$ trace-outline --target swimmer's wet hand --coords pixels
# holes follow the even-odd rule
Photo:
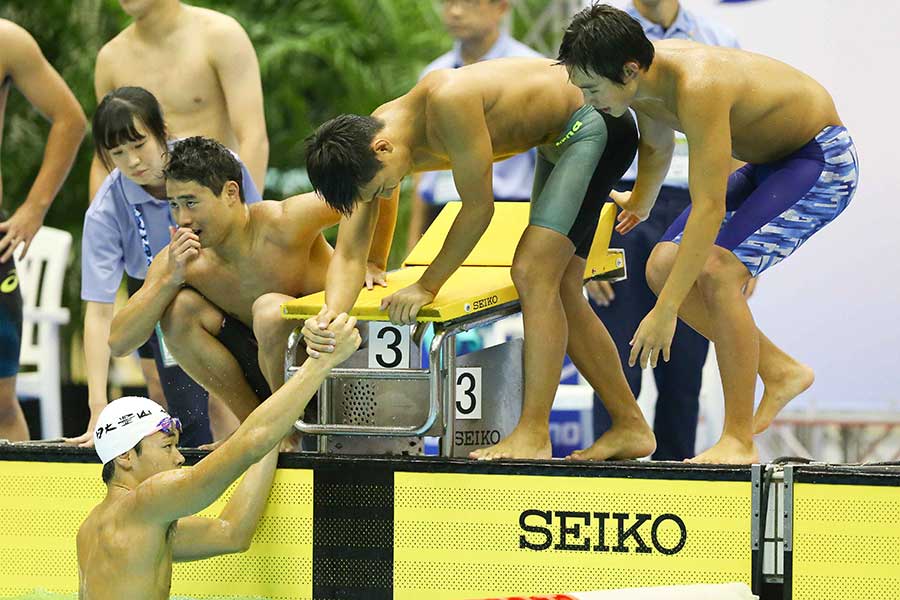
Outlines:
[[[410,325],[416,322],[416,318],[421,308],[430,303],[434,300],[435,294],[428,290],[418,282],[417,282],[384,298],[381,303],[380,310],[387,310],[392,324]]]
[[[8,220],[0,222],[0,259],[0,263],[7,262],[12,256],[17,247],[24,245],[18,260],[24,259],[33,239],[43,222],[44,212],[35,209],[26,203],[21,205]]]
[[[99,411],[92,411],[92,413],[86,432],[77,437],[71,438],[63,438],[64,443],[84,448],[94,448],[93,433],[98,421]]]
[[[585,288],[591,300],[600,307],[608,307],[615,298],[615,294],[611,283],[607,281],[596,280],[592,280],[585,283]]]
[[[382,287],[387,287],[386,276],[385,269],[372,262],[367,262],[365,280],[365,287],[369,290],[373,290],[375,285],[378,285]]]
[[[332,352],[327,354],[322,355],[320,359],[325,362],[329,367],[333,367],[343,362],[353,354],[359,347],[361,343],[359,332],[356,328],[357,320],[355,317],[350,317],[345,313],[341,313],[333,320],[328,329],[334,336],[334,348]]]
[[[644,317],[630,342],[631,348],[628,363],[632,368],[636,363],[642,368],[650,367],[656,368],[660,353],[664,361],[669,362],[671,345],[677,322],[677,311],[669,309],[663,306],[657,305]]]
[[[614,190],[610,192],[610,198],[623,209],[617,216],[618,223],[614,229],[621,234],[626,234],[640,223],[647,219],[652,208],[652,202],[649,206],[639,205],[636,198],[633,198],[632,191],[620,192]]]
[[[168,246],[168,265],[172,284],[182,285],[186,277],[186,269],[189,262],[199,256],[201,247],[199,238],[191,229],[183,227],[178,228],[170,227],[171,240]]]
[[[324,304],[317,316],[307,319],[304,324],[301,330],[307,349],[307,354],[313,358],[318,358],[321,354],[334,352],[335,346],[335,333],[328,328],[338,316],[335,312],[331,310]]]

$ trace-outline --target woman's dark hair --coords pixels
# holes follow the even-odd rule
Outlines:
[[[357,201],[360,188],[372,180],[382,166],[371,146],[376,133],[384,127],[384,122],[374,117],[346,114],[327,121],[306,139],[306,158],[308,175],[314,188],[329,206],[344,215],[350,215]]]
[[[595,74],[624,85],[623,72],[624,64],[634,60],[644,71],[651,66],[655,53],[654,46],[646,36],[640,23],[623,11],[606,4],[594,3],[593,5],[577,13],[565,31],[560,47],[557,61],[569,69],[577,68],[588,74]]]
[[[94,114],[92,124],[95,152],[109,172],[113,169],[113,163],[109,155],[109,150],[117,146],[142,139],[135,127],[135,120],[139,121],[149,134],[166,150],[167,133],[161,108],[155,96],[145,89],[138,87],[120,87],[106,94],[98,106]]]
[[[166,178],[184,182],[195,182],[211,190],[216,196],[220,195],[226,182],[233,181],[238,184],[240,201],[244,203],[243,174],[240,162],[231,151],[215,140],[200,136],[194,136],[176,142],[169,153],[168,160],[163,172]]]
[[[111,481],[115,473],[115,459],[112,459],[103,465],[102,470],[102,480],[106,485]],[[140,456],[142,451],[142,444],[143,440],[141,440],[134,448],[138,456]]]

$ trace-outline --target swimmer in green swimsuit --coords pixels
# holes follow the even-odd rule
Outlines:
[[[382,265],[367,264],[368,254],[379,254],[370,241],[378,221],[394,220],[402,178],[413,172],[450,168],[463,204],[438,255],[417,282],[385,298],[383,305],[394,323],[410,323],[466,258],[486,229],[493,215],[492,163],[535,147],[540,147],[530,224],[518,244],[511,273],[520,298],[525,329],[523,414],[514,432],[495,446],[471,453],[473,458],[550,458],[549,415],[566,351],[604,401],[613,418],[613,426],[596,444],[604,458],[634,458],[651,454],[656,442],[627,385],[611,338],[584,298],[582,289],[585,264],[601,209],[612,186],[630,164],[636,149],[636,127],[629,116],[611,117],[585,106],[583,94],[569,82],[567,72],[548,59],[512,58],[487,61],[458,69],[434,71],[422,79],[409,93],[376,109],[371,116],[342,115],[322,125],[307,141],[307,166],[312,184],[331,206],[345,215],[326,282],[326,307],[317,318],[306,321],[303,331],[311,357],[328,351],[328,335],[322,332],[337,312],[351,310],[363,284],[383,279]]]

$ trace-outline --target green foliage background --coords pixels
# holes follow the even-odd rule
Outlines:
[[[208,7],[233,16],[246,28],[259,58],[264,91],[267,126],[270,143],[270,174],[295,170],[304,165],[303,140],[320,122],[343,112],[366,114],[382,103],[405,93],[415,82],[421,69],[431,60],[451,47],[452,41],[441,24],[438,0],[191,0],[190,4]],[[100,47],[131,22],[121,9],[118,0],[4,0],[0,5],[0,16],[22,25],[36,38],[44,53],[72,89],[90,120],[96,106],[93,90],[93,62]],[[39,168],[49,124],[14,90],[7,106],[2,148],[3,206],[11,212],[23,200]],[[89,133],[67,180],[48,215],[45,224],[70,231],[74,238],[72,264],[67,276],[65,303],[74,314],[67,337],[80,329],[80,243],[84,211],[88,205],[88,180],[92,142]],[[396,266],[405,247],[408,202],[403,202],[391,259]],[[279,177],[269,178],[265,198],[278,198],[293,190],[281,188]],[[529,24],[518,18],[513,20],[513,35],[522,35]],[[549,0],[523,0],[535,12]]]

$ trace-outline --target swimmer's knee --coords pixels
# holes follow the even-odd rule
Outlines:
[[[648,285],[655,294],[659,295],[671,271],[672,261],[665,251],[658,253],[654,250],[646,264],[645,271],[645,277]]]
[[[264,320],[268,320],[275,316],[280,317],[280,307],[283,301],[283,294],[278,294],[271,293],[264,294],[256,299],[253,303],[251,308],[251,312],[254,323],[259,319]]]
[[[749,273],[736,257],[730,252],[720,248],[714,247],[697,278],[697,286],[706,301],[713,302],[723,295],[733,295],[740,292],[749,277]]]
[[[177,337],[193,326],[203,323],[203,318],[213,307],[203,296],[193,289],[183,288],[178,293],[164,312],[160,321],[160,325],[166,337]]]
[[[559,294],[561,282],[561,273],[553,273],[522,260],[523,261],[514,261],[510,271],[512,280],[520,298],[526,296]]]
[[[267,344],[271,339],[280,343],[298,323],[294,321],[283,319],[281,307],[286,298],[283,294],[272,293],[261,296],[255,300],[252,306],[252,320],[254,334],[260,344]]]

